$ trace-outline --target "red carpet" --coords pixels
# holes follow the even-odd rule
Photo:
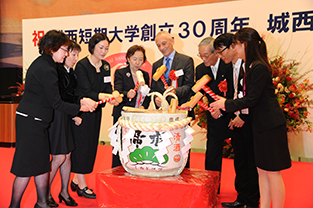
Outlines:
[[[293,162],[291,168],[282,172],[286,188],[286,197],[285,208],[313,208],[312,192],[313,178],[313,163],[299,162]],[[14,175],[10,173],[10,170],[15,148],[0,148],[0,195],[0,208],[4,208],[9,206],[11,196],[13,180],[14,180]],[[218,207],[221,207],[220,204],[222,202],[235,200],[236,194],[234,187],[234,176],[233,160],[229,159],[223,159],[223,165],[221,183],[221,192],[218,201]],[[86,176],[87,183],[91,188],[95,189],[95,174],[111,167],[111,147],[107,146],[99,145],[98,153],[93,173]],[[22,201],[21,208],[33,208],[36,201],[36,191],[33,179],[32,178],[24,194]],[[96,200],[82,198],[78,196],[70,190],[70,194],[78,204],[77,207],[88,208],[98,208]],[[204,169],[204,153],[191,153],[191,168],[198,169]],[[60,190],[60,178],[58,174],[53,182],[52,193],[53,197],[57,202],[57,197]],[[59,207],[62,208],[67,207],[62,202]]]

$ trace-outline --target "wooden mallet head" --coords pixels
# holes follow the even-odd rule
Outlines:
[[[193,108],[203,96],[204,95],[200,92],[198,92],[193,96],[192,96],[190,101],[188,102],[188,106],[191,108]]]
[[[121,94],[117,91],[116,90],[112,92],[112,95],[117,102],[121,103],[123,100],[123,94]]]
[[[137,78],[140,86],[141,86],[145,85],[145,81],[143,77],[143,74],[139,69],[136,73]]]
[[[205,86],[209,81],[210,83],[211,77],[208,75],[204,75],[201,79],[200,78],[192,88],[192,91],[196,93],[202,89],[204,85]]]
[[[163,65],[159,67],[156,71],[153,76],[153,79],[156,81],[160,80],[159,79],[164,73],[167,69],[167,67]]]

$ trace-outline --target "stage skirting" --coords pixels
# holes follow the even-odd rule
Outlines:
[[[150,208],[165,208],[169,207],[174,208],[202,208],[206,207],[213,208],[217,206],[217,192],[219,184],[219,172],[193,169],[185,169],[180,175],[176,176],[156,178],[140,177],[132,175],[126,172],[122,166],[114,168],[98,173],[96,179],[97,197],[98,207],[121,208],[141,208],[145,207]]]

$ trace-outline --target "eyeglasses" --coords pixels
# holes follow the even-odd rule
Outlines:
[[[66,49],[61,47],[59,48],[66,52],[68,52],[68,49]]]
[[[230,46],[226,47],[222,50],[220,52],[216,52],[217,55],[222,55],[223,52],[228,48],[230,48],[228,47]]]
[[[202,59],[205,58],[209,58],[213,53],[208,54],[208,53],[203,54],[203,55],[199,53],[199,54],[196,55]]]

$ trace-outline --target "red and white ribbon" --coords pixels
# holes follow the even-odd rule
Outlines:
[[[219,100],[219,99],[216,95],[208,86],[204,85],[202,88],[205,92],[211,96],[214,100]]]
[[[98,106],[100,104],[104,104],[103,103],[111,101],[115,99],[114,97],[110,97],[112,98],[108,98],[97,102]]]
[[[160,75],[162,76],[160,78],[164,85],[165,89],[167,89],[169,87],[165,79],[164,75]]]
[[[206,105],[200,100],[201,101],[199,101],[196,103],[205,109],[211,112],[212,114],[214,111],[214,110]]]

